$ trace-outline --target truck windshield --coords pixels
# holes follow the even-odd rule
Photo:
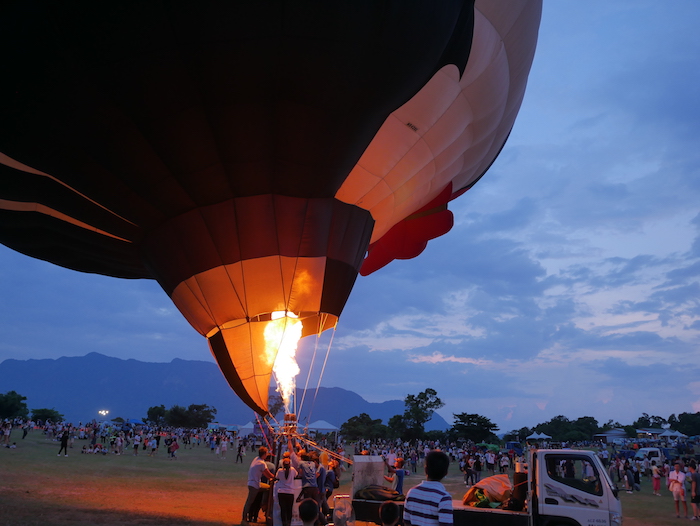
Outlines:
[[[545,459],[548,475],[552,480],[566,485],[592,495],[603,496],[603,488],[601,484],[599,464],[594,464],[592,458],[581,455],[581,456],[569,454],[546,454]]]

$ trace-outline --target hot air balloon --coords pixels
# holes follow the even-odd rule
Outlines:
[[[72,269],[118,277],[156,279],[188,321],[204,337],[232,389],[254,410],[264,415],[278,345],[265,351],[271,323],[282,319],[282,334],[294,325],[303,337],[335,327],[359,272],[369,274],[395,259],[416,257],[431,239],[447,232],[453,224],[447,203],[469,189],[487,170],[504,145],[520,106],[534,53],[542,0],[484,0],[325,2],[304,1],[114,2],[17,0],[0,7],[0,53],[4,70],[0,89],[0,242],[19,252]]]

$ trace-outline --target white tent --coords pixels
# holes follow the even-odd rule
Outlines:
[[[312,423],[305,427],[309,432],[318,433],[335,433],[335,438],[337,441],[337,435],[339,431],[339,428],[323,420],[319,420]]]
[[[339,428],[331,424],[324,420],[318,420],[308,425],[308,430],[311,430],[321,432],[332,432],[339,431]]]
[[[552,437],[543,433],[534,433],[529,436],[525,438],[528,439],[532,439],[536,440],[543,439],[548,439]]]
[[[255,424],[251,421],[244,425],[240,426],[239,427],[239,436],[243,437],[253,433],[255,428]]]

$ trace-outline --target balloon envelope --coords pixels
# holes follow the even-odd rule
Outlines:
[[[262,328],[274,311],[291,311],[303,319],[305,336],[335,327],[358,273],[372,273],[394,259],[414,257],[425,248],[427,241],[450,230],[453,221],[446,204],[472,186],[488,168],[504,144],[521,102],[534,51],[541,10],[540,0],[385,2],[117,2],[8,2],[0,10],[0,53],[5,81],[0,85],[0,242],[23,253],[73,269],[125,278],[155,278],[193,327],[205,337],[231,387],[255,410],[265,414],[272,364],[260,352]]]

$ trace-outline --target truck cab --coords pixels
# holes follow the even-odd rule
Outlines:
[[[540,450],[532,452],[530,461],[529,498],[535,524],[542,526],[558,525],[577,526],[620,526],[622,519],[622,511],[617,489],[595,453],[581,450]]]
[[[519,464],[513,477],[512,497],[520,503],[519,507],[477,507],[466,504],[461,500],[453,500],[453,512],[454,526],[585,526],[621,526],[622,514],[618,491],[595,452],[586,450],[556,449],[530,450],[527,466]],[[381,484],[384,464],[380,457],[356,456],[353,471],[353,496],[357,495],[357,490],[372,484]],[[351,504],[356,520],[379,523],[379,507],[382,501],[353,498]],[[351,500],[351,495],[337,495],[335,499]],[[477,487],[491,476],[473,486]],[[404,502],[397,502],[401,508]]]

